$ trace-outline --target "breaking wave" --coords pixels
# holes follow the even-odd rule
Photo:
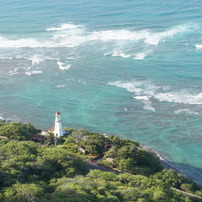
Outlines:
[[[121,52],[123,51],[118,50],[114,50],[111,54],[113,57],[120,57],[127,58],[131,57],[131,55]],[[106,55],[110,55],[110,54],[109,52],[108,54],[104,54]]]
[[[144,104],[143,109],[154,112],[156,111],[154,107],[152,106],[152,102],[148,100],[149,101],[143,101]]]
[[[112,42],[122,42],[131,43],[141,41],[144,43],[152,45],[158,45],[161,41],[180,33],[186,32],[191,30],[189,25],[185,26],[177,26],[165,31],[161,32],[154,32],[151,30],[147,30],[133,31],[124,29],[120,30],[115,30],[93,31],[89,31],[83,26],[71,24],[62,24],[58,27],[52,27],[46,29],[47,34],[45,40],[40,40],[36,38],[25,38],[17,39],[7,38],[3,36],[0,36],[0,48],[16,48],[27,47],[31,48],[48,47],[73,47],[78,46],[84,43],[93,41]]]
[[[202,49],[202,44],[195,44],[195,47],[198,49]]]
[[[155,93],[158,89],[160,87],[158,87],[154,85],[150,82],[140,81],[126,82],[118,81],[116,82],[110,82],[107,84],[114,86],[126,89],[127,90],[130,92],[134,93],[135,95],[133,98],[140,101],[144,104],[143,108],[146,110],[153,111],[154,113],[155,109],[152,105],[152,101],[151,103],[150,98],[154,97]]]
[[[145,96],[135,96],[132,98],[139,100],[144,100],[148,101],[149,99],[149,97]]]
[[[178,114],[184,114],[197,115],[202,115],[202,113],[193,111],[188,109],[178,109],[180,110],[175,110],[175,113]]]
[[[39,64],[46,59],[40,56],[35,55],[29,58],[26,59],[29,60],[32,62],[32,66]]]
[[[0,59],[5,60],[12,60],[14,58],[12,57],[0,56]]]
[[[135,54],[135,55],[134,59],[137,60],[142,60],[147,56],[153,52],[154,51],[150,50],[148,51],[142,52]]]
[[[197,105],[201,105],[202,103],[202,93],[192,94],[194,93],[188,92],[186,91],[188,90],[182,90],[178,92],[169,92],[159,93],[155,95],[155,99],[156,99],[162,102],[164,101],[169,102],[179,103],[186,104]]]
[[[110,55],[114,57],[130,58],[137,60],[142,60],[153,52],[154,51],[150,50],[143,52],[134,53],[132,54],[124,53],[123,50],[118,50],[116,49],[111,52],[108,52],[103,55],[109,56]]]
[[[2,36],[0,36],[0,48],[23,48],[27,47],[32,48],[37,48],[49,46],[48,42],[41,42],[36,39],[31,38],[15,39],[9,39]]]
[[[152,83],[153,82],[147,81],[133,81],[129,82],[118,81],[114,82],[109,82],[108,84],[112,86],[114,86],[125,89],[130,92],[134,94],[133,98],[140,101],[145,104],[143,108],[151,111],[155,111],[155,109],[152,105],[152,101],[165,102],[175,103],[193,105],[201,105],[202,103],[202,94],[201,92],[197,93],[192,93],[191,90],[185,89],[178,91],[172,90],[172,88],[167,86],[157,86]]]
[[[29,76],[30,76],[38,74],[42,74],[43,72],[39,70],[34,70],[32,71],[28,71],[24,73]]]
[[[58,61],[57,64],[59,68],[59,69],[64,70],[68,70],[71,66],[71,64],[68,64]]]
[[[62,88],[66,86],[65,84],[63,84],[55,86],[58,88]]]
[[[71,24],[62,24],[58,27],[54,27],[48,28],[45,30],[50,31],[59,31],[64,30],[75,29],[80,27],[82,27],[77,25]]]
[[[19,74],[18,70],[20,69],[18,68],[13,69],[15,70],[10,70],[8,73],[8,75],[14,76],[13,75]]]

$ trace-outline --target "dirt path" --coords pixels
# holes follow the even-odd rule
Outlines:
[[[202,200],[202,197],[189,193],[178,189],[174,188],[171,187],[171,189],[180,193],[188,195],[192,197],[197,198]]]
[[[100,165],[95,162],[87,161],[83,161],[89,169],[97,169],[103,171],[109,172],[113,172],[117,174],[123,173],[123,172],[110,168],[108,168],[104,166]],[[177,192],[188,195],[195,198],[202,200],[202,197],[186,192],[178,189],[174,188],[171,187],[171,189]]]

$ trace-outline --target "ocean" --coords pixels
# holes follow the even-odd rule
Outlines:
[[[131,0],[113,0],[109,1],[83,0],[78,1],[62,0],[55,1],[51,0],[42,1],[36,0],[29,1],[21,0],[0,0],[0,117],[17,121],[30,122],[39,128],[48,129],[53,125],[55,112],[60,111],[64,126],[76,128],[82,128],[101,133],[116,134],[122,137],[138,141],[156,151],[180,171],[197,182],[202,183],[202,2],[198,0],[187,1],[181,0],[162,1],[158,0],[145,0],[141,1]]]

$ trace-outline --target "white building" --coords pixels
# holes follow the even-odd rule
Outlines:
[[[54,134],[55,135],[53,136],[58,138],[65,135],[66,134],[68,134],[68,130],[67,132],[63,127],[62,129],[62,121],[60,116],[60,112],[56,112],[55,117],[55,125],[47,131]]]
[[[64,132],[63,134],[62,123],[62,121],[60,116],[60,112],[56,112],[55,116],[55,120],[54,135],[55,137],[59,137],[63,136]]]

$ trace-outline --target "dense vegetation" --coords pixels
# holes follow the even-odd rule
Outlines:
[[[66,143],[69,149],[73,147],[75,152],[75,147],[81,146],[85,149],[88,154],[95,155],[99,155],[103,156],[101,163],[113,168],[117,168],[121,171],[128,172],[134,174],[138,174],[149,175],[158,171],[162,170],[159,160],[153,153],[146,151],[140,147],[139,143],[135,141],[130,140],[126,139],[121,139],[116,136],[112,136],[106,137],[102,135],[96,133],[92,133],[84,130],[78,130],[72,132],[68,139],[66,139]]]
[[[31,134],[31,131],[38,131],[33,127],[30,131],[30,127],[26,127],[27,124],[16,123],[0,123],[0,133],[10,138],[6,140],[0,138],[0,201],[5,202],[35,202],[39,201],[44,202],[50,201],[55,202],[60,201],[65,202],[110,201],[136,201],[140,202],[149,201],[187,201],[200,201],[200,199],[178,192],[172,189],[173,188],[202,196],[200,189],[193,181],[172,170],[163,170],[157,158],[152,154],[142,149],[137,142],[119,138],[115,136],[106,137],[97,133],[93,133],[83,130],[68,129],[70,135],[60,139],[60,145],[54,147],[51,143],[53,139],[51,135],[44,144],[36,143],[32,141],[19,141],[20,139],[28,140],[28,136],[17,133],[10,133],[12,127],[15,126],[17,131],[23,130],[23,134]],[[81,159],[92,158],[98,155],[102,159],[100,162],[116,168],[124,172],[117,174],[113,172],[106,172],[98,170],[89,170]],[[78,150],[79,146],[85,149],[88,155],[84,154]]]
[[[0,136],[6,136],[8,138],[19,140],[31,140],[29,139],[39,131],[37,130],[36,130],[34,126],[32,126],[29,122],[28,124],[24,124],[19,122],[7,122],[1,121],[0,124]]]

